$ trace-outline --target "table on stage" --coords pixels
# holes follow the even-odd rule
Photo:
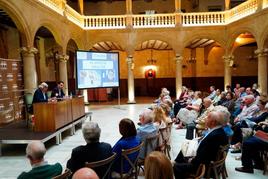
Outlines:
[[[53,132],[62,127],[73,122],[74,121],[85,115],[84,99],[82,95],[81,97],[77,97],[68,99],[65,99],[61,101],[56,102],[38,103],[33,104],[35,122],[34,120],[34,131],[39,132]]]

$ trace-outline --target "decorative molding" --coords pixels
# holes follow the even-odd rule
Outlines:
[[[255,54],[259,57],[268,56],[268,48],[263,48],[265,49],[259,49],[255,50]]]
[[[21,47],[20,49],[19,47],[19,52],[23,54],[24,55],[37,54],[38,50],[34,47]]]
[[[62,62],[66,63],[69,59],[69,55],[63,55],[65,54],[59,55],[61,54],[56,54],[56,59],[60,61],[58,62]]]

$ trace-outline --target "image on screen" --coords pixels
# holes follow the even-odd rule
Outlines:
[[[80,89],[91,88],[114,87],[119,87],[119,53],[117,52],[104,52],[82,51],[77,51],[76,54],[76,70],[77,88]]]

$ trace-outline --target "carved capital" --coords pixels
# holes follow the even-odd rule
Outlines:
[[[232,55],[226,55],[222,57],[225,63],[229,63],[233,62],[234,58],[234,56]]]
[[[183,56],[179,55],[176,54],[175,60],[176,64],[178,62],[182,62],[183,58]]]
[[[265,49],[259,49],[255,50],[255,54],[259,57],[268,56],[268,48],[263,48]]]
[[[56,54],[56,59],[60,61],[60,62],[64,62],[65,63],[69,60],[69,56],[68,55],[64,55]]]
[[[126,60],[128,64],[132,64],[133,62],[133,56],[131,55],[129,55]]]
[[[34,47],[21,47],[19,50],[21,54],[22,52],[22,55],[31,55],[32,54],[33,55],[37,53],[39,51]]]

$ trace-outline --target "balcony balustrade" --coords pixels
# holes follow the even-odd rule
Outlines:
[[[64,0],[37,0],[58,13],[67,17],[71,21],[82,28],[86,30],[95,29],[121,29],[125,28],[130,25],[134,28],[152,28],[171,27],[175,27],[176,24],[180,24],[185,27],[190,26],[211,26],[224,25],[228,24],[255,13],[258,9],[260,5],[260,0],[249,0],[229,10],[220,12],[208,12],[186,13],[159,14],[155,14],[133,15],[119,15],[97,16],[83,16],[70,7]],[[262,0],[261,8],[263,9],[268,7],[268,0]],[[178,16],[179,18],[175,17]]]

